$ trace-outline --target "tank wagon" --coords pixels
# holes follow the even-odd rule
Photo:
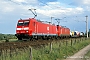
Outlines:
[[[19,40],[28,39],[32,40],[30,39],[40,39],[38,38],[43,39],[57,38],[63,38],[70,37],[70,29],[62,26],[56,25],[51,24],[43,22],[43,21],[38,20],[34,18],[30,18],[28,19],[22,19],[18,20],[18,22],[16,28],[16,34],[15,35],[18,39]]]

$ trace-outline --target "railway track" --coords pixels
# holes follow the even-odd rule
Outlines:
[[[86,38],[84,37],[80,37],[82,38],[73,38],[63,39],[59,40],[61,39],[53,40],[39,40],[29,41],[25,41],[19,42],[21,41],[15,42],[8,42],[0,43],[0,50],[15,49],[16,48],[20,49],[21,48],[32,46],[36,46],[37,47],[39,45],[43,45],[53,42],[66,41],[68,41],[72,39],[73,40],[77,39],[75,40],[84,39]]]
[[[40,45],[47,44],[53,41],[51,40],[46,41],[48,40],[42,40],[44,41],[41,40],[37,40],[39,41],[28,41],[16,42],[10,42],[0,43],[0,49],[5,50],[6,49],[10,49],[11,47],[11,49],[15,48],[13,49],[17,48],[21,48],[25,47],[34,46]]]

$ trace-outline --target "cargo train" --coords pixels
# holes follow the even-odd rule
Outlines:
[[[83,36],[83,33],[80,33],[76,31],[74,32],[70,32],[70,29],[66,27],[58,25],[47,23],[46,22],[35,19],[36,15],[37,17],[36,11],[35,10],[37,9],[28,9],[33,13],[34,17],[35,18],[24,19],[22,19],[18,20],[18,21],[16,29],[16,33],[15,36],[19,39],[17,40],[30,39],[28,40],[37,39],[50,39],[55,38],[55,39],[59,38],[63,38],[76,37]],[[33,10],[35,11],[32,11]]]
[[[54,39],[61,38],[65,38],[76,37],[80,37],[84,36],[84,34],[82,31],[81,33],[77,31],[73,31],[71,32],[69,28],[62,26],[48,23],[46,23],[43,21],[38,20],[34,18],[30,18],[28,19],[22,19],[18,20],[17,26],[16,28],[16,32],[15,36],[19,39],[17,40],[30,39],[28,40],[37,39],[47,39],[56,38]]]
[[[18,20],[17,26],[16,28],[16,32],[15,36],[19,39],[17,40],[27,39],[31,39],[29,40],[33,39],[37,39],[42,38],[43,39],[56,38],[64,38],[72,36],[70,34],[70,29],[69,28],[57,25],[55,25],[43,22],[44,21],[37,20],[34,18],[28,18],[30,19],[26,19],[24,20],[22,19]]]

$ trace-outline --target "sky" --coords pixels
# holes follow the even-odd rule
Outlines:
[[[86,30],[86,17],[85,17],[87,14],[88,18],[88,29],[90,29],[90,23],[89,25],[90,21],[90,0],[0,0],[0,33],[7,34],[15,34],[16,32],[16,26],[17,22],[20,18],[24,19],[33,18],[34,16],[29,9],[36,9],[37,15],[36,19],[38,19],[42,21],[49,21],[49,22],[51,21],[51,17],[55,17],[52,20],[53,23],[56,24],[57,24],[57,23],[56,19],[58,19],[60,20],[60,24],[61,26],[65,26],[69,28],[70,28],[71,31],[76,30],[74,31],[85,32]]]

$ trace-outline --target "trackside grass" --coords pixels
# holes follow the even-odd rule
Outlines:
[[[75,53],[89,44],[90,44],[90,41],[88,40],[79,41],[77,40],[75,44],[74,41],[72,47],[69,40],[67,43],[67,46],[65,41],[64,43],[61,42],[56,42],[52,43],[52,51],[50,51],[50,46],[46,46],[45,48],[41,49],[36,49],[38,50],[34,49],[33,50],[33,60],[59,60],[64,59],[74,54]]]
[[[68,40],[56,41],[49,43],[46,45],[39,45],[30,47],[32,48],[32,50],[28,47],[24,47],[19,49],[19,48],[12,50],[13,51],[7,50],[7,53],[5,49],[2,53],[1,55],[0,53],[0,60],[61,60],[66,58],[72,55],[77,52],[81,49],[88,45],[89,43],[90,45],[90,39],[84,40],[86,39],[75,39],[71,40]]]

